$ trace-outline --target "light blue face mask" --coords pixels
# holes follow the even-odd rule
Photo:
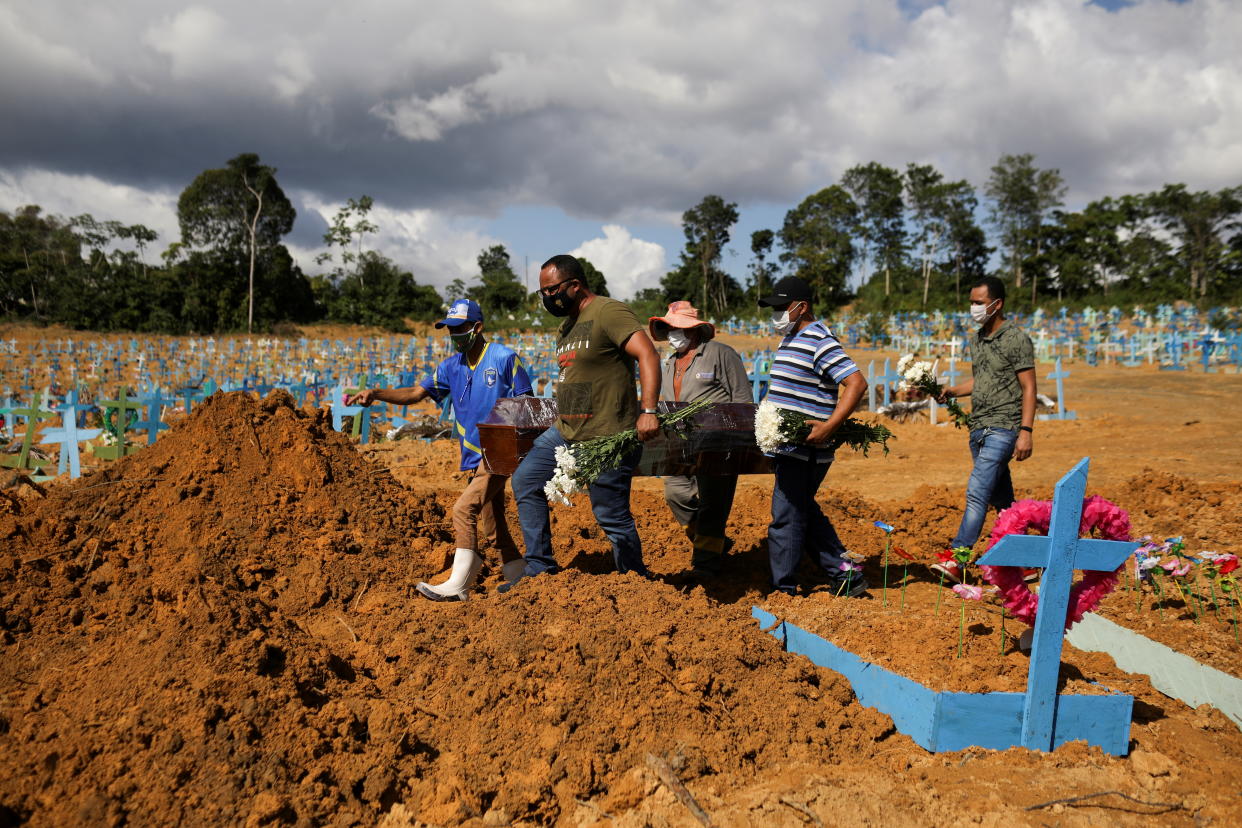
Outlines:
[[[678,353],[685,351],[690,345],[691,341],[687,334],[683,331],[678,329],[671,329],[668,334],[668,341],[671,347]]]

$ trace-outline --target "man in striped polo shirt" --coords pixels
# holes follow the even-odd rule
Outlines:
[[[812,314],[812,292],[805,280],[792,275],[777,282],[773,294],[760,300],[760,305],[773,308],[772,328],[783,337],[772,363],[769,398],[776,406],[809,415],[812,428],[804,444],[789,444],[779,447],[771,457],[775,475],[771,522],[767,535],[773,588],[792,595],[797,593],[796,568],[804,551],[826,571],[832,593],[854,597],[862,595],[868,587],[859,573],[843,568],[845,548],[833,526],[814,498],[834,457],[833,450],[824,446],[834,432],[853,413],[868,384],[831,330]]]

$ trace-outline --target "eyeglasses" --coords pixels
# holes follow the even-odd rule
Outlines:
[[[540,288],[540,293],[545,296],[551,296],[558,292],[553,289],[560,287],[560,286],[572,281],[577,281],[577,277],[571,277],[543,288]]]

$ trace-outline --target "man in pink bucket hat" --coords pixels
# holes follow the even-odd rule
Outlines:
[[[649,332],[653,342],[668,342],[673,350],[662,363],[661,399],[686,402],[703,399],[715,402],[752,403],[752,387],[742,360],[734,349],[714,340],[715,326],[701,318],[689,301],[677,301],[670,304],[665,316],[649,318]],[[693,544],[692,570],[699,578],[721,574],[727,544],[726,530],[737,483],[737,476],[665,476],[665,497],[669,507]]]

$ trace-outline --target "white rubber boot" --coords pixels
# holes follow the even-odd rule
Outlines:
[[[469,592],[475,584],[483,562],[482,556],[470,549],[456,548],[450,577],[443,583],[435,586],[420,581],[416,586],[416,590],[425,597],[437,601],[468,600]]]

